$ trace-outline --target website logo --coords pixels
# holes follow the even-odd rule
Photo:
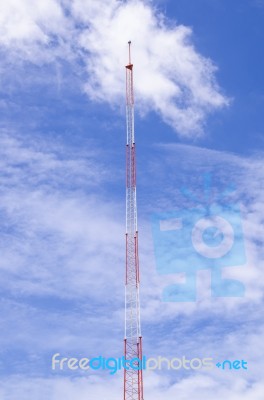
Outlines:
[[[144,356],[140,359],[136,357],[126,361],[125,356],[117,358],[112,357],[106,358],[101,356],[90,358],[85,357],[81,358],[73,357],[64,357],[59,354],[61,353],[56,353],[52,356],[51,365],[53,371],[64,371],[68,370],[75,371],[80,370],[84,371],[93,370],[91,371],[107,370],[112,376],[121,370],[169,370],[175,371],[182,370],[192,371],[203,370],[211,370],[216,367],[223,370],[238,370],[242,369],[247,370],[247,362],[243,360],[235,360],[233,361],[227,360],[215,363],[211,357],[199,358],[187,358],[186,356],[169,358],[160,356],[148,358],[149,357]]]

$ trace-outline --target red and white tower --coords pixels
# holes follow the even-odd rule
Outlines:
[[[125,336],[124,343],[125,359],[129,361],[137,357],[141,362],[134,362],[135,369],[124,370],[124,400],[143,400],[143,387],[142,366],[142,342],[140,317],[139,280],[138,238],[137,216],[136,181],[136,160],[134,126],[134,104],[133,81],[133,65],[131,62],[131,42],[128,42],[129,48],[129,62],[126,66],[126,114],[127,132],[126,155],[126,266],[125,289]]]

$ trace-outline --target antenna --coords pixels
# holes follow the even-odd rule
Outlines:
[[[129,64],[131,64],[131,41],[128,41],[129,49]]]
[[[142,341],[140,315],[139,278],[138,238],[137,215],[136,178],[136,156],[135,145],[134,122],[134,101],[133,78],[133,65],[131,62],[131,40],[128,43],[129,62],[126,66],[126,123],[127,131],[126,154],[126,261],[125,284],[125,328],[124,351],[125,358],[128,362],[136,358],[138,361],[133,362],[135,369],[124,369],[124,400],[143,400],[142,348]]]

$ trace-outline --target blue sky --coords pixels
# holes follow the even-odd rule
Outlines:
[[[135,69],[136,130],[142,321],[145,354],[150,357],[161,355],[168,357],[212,357],[216,362],[226,359],[246,359],[249,364],[249,370],[227,371],[148,371],[145,375],[145,399],[196,399],[260,400],[264,389],[261,373],[264,331],[263,318],[263,165],[263,36],[264,2],[260,0],[231,1],[221,0],[101,1],[44,0],[35,4],[30,0],[11,0],[0,5],[1,90],[0,95],[0,158],[1,270],[0,397],[9,400],[40,400],[116,398],[122,396],[122,373],[113,376],[98,372],[55,372],[51,370],[51,355],[58,352],[65,356],[121,356],[123,347],[125,191],[125,65],[127,61],[127,41],[132,40],[132,53]],[[243,297],[212,297],[210,269],[197,270],[197,299],[192,302],[162,302],[163,288],[171,284],[184,283],[185,270],[160,276],[151,223],[153,215],[194,210],[198,202],[201,207],[212,203],[223,209],[229,205],[239,207],[243,236],[236,235],[245,249],[245,261],[222,269],[223,278],[241,281],[246,289]],[[211,183],[204,184],[210,175]]]

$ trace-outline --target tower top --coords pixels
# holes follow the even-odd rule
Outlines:
[[[131,62],[131,41],[128,41],[128,48],[129,62],[127,66],[126,64],[126,68],[132,70],[133,66],[133,64]]]

